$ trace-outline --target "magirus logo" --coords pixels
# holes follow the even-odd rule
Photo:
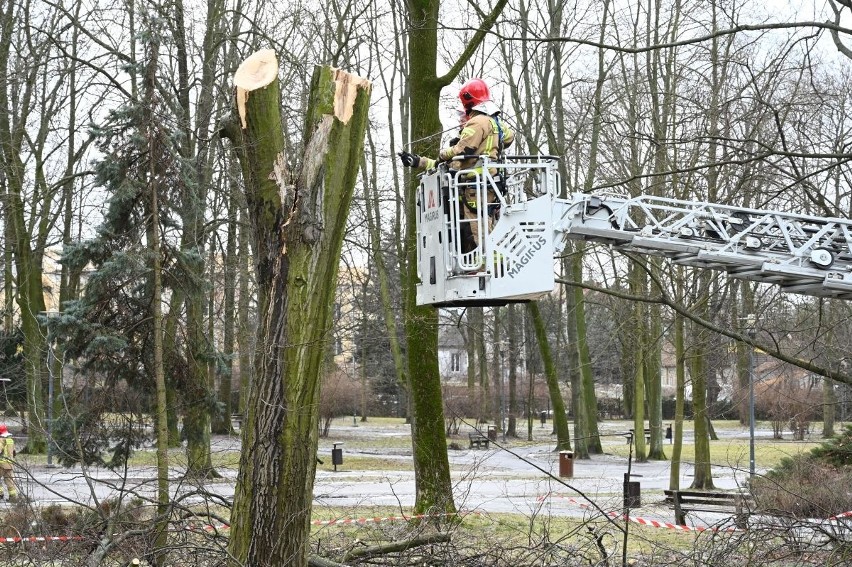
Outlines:
[[[540,250],[546,245],[546,239],[542,236],[538,236],[537,240],[533,242],[530,246],[513,265],[511,269],[507,272],[509,277],[513,277],[523,269],[535,255]]]

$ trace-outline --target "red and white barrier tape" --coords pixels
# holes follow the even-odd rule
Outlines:
[[[464,516],[479,513],[466,511],[455,514],[420,514],[409,516],[399,516],[344,518],[329,520],[315,520],[310,523],[315,526],[362,525],[376,523],[418,520],[436,517],[453,516]],[[717,528],[681,525],[639,517],[627,516],[627,520],[640,525],[686,532],[720,531],[724,532],[743,531],[737,528]],[[23,536],[21,537],[0,537],[0,543],[27,543],[80,541],[87,539],[82,536]],[[538,502],[553,498],[567,501],[581,508],[591,511],[598,511],[597,507],[570,497],[550,493],[538,497]],[[229,530],[230,526],[226,524],[216,526],[208,524],[200,527],[206,531]],[[852,517],[852,510],[828,518],[828,520],[835,520]],[[623,513],[612,511],[603,513],[612,518],[624,518]],[[198,528],[188,525],[184,530],[193,530]]]
[[[680,525],[672,523],[627,515],[626,519],[631,522],[641,525],[687,532],[701,532],[705,531],[724,532],[743,531],[742,529],[736,528],[718,528]],[[592,511],[598,511],[598,508],[586,503],[580,502],[573,498],[551,493],[539,497],[539,502],[549,498],[557,498],[561,500],[566,500],[584,509]],[[625,517],[622,513],[613,511],[609,512],[604,511],[603,513],[611,518],[624,519]]]

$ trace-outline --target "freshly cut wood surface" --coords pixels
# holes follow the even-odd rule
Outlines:
[[[245,105],[250,92],[267,86],[277,79],[278,73],[278,63],[274,50],[268,49],[263,49],[256,52],[244,60],[234,75],[234,81],[236,88],[236,104],[242,127],[246,128]]]

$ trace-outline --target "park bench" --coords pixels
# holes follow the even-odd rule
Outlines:
[[[650,444],[651,429],[649,428],[645,428],[644,433],[646,444]],[[631,436],[635,433],[635,429],[630,429],[629,431],[629,435],[631,435],[627,437],[627,443],[630,444],[631,442],[630,436]]]
[[[674,507],[675,515],[675,523],[679,525],[685,525],[685,517],[687,512],[708,512],[730,514],[734,516],[736,526],[740,528],[746,528],[749,513],[748,506],[750,499],[749,495],[737,492],[718,492],[681,490],[677,491],[665,490],[666,502]]]
[[[469,448],[472,449],[478,448],[482,448],[489,449],[489,439],[485,436],[479,433],[475,432],[468,433],[469,441]]]

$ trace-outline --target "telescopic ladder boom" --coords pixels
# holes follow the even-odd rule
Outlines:
[[[852,221],[650,196],[631,197],[614,192],[576,193],[565,199],[556,197],[561,185],[553,156],[512,156],[495,163],[483,157],[476,168],[456,171],[446,163],[422,175],[417,200],[418,303],[439,306],[487,305],[535,299],[549,293],[554,287],[554,256],[562,251],[568,238],[605,243],[620,251],[666,257],[678,264],[725,271],[733,277],[780,285],[785,292],[852,300]],[[489,206],[466,207],[471,199]]]
[[[852,299],[852,221],[838,218],[827,218],[652,196],[626,197],[613,194],[575,194],[570,201],[556,200],[554,230],[564,238],[584,239],[611,244],[618,250],[666,257],[678,264],[725,271],[733,277],[780,285],[782,291],[823,297]]]

